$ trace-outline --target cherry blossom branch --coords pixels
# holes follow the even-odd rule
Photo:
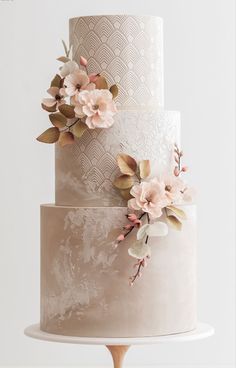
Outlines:
[[[116,241],[117,241],[117,245],[125,239],[132,231],[135,227],[139,227],[141,224],[141,220],[146,213],[144,212],[137,218],[138,217],[134,214],[127,215],[127,217],[133,224],[134,225],[128,224],[122,229],[127,230],[127,232],[123,234],[122,232],[117,238]]]
[[[175,166],[174,170],[174,174],[177,178],[179,176],[181,172],[185,172],[189,169],[188,168],[187,166],[182,166],[181,163],[181,159],[183,155],[183,151],[181,151],[178,147],[176,143],[174,146],[174,150],[175,154],[174,159],[177,165]]]
[[[147,263],[146,264],[146,259],[144,258],[142,259],[140,259],[137,264],[134,265],[134,267],[138,267],[137,270],[137,271],[134,275],[130,277],[130,286],[133,286],[137,278],[141,277],[142,276],[141,269],[145,267],[146,267]],[[147,256],[146,258],[148,258]]]

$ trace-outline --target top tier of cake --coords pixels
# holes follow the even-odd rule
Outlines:
[[[102,16],[91,16],[79,17],[70,19],[70,43],[73,47],[73,59],[78,62],[81,55],[88,59],[88,68],[90,73],[100,71],[105,76],[110,86],[116,83],[119,89],[119,94],[116,101],[118,107],[127,109],[131,108],[142,108],[163,107],[164,103],[163,82],[163,44],[162,19],[157,17],[147,16],[115,15],[104,15]]]

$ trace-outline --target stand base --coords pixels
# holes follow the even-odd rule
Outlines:
[[[203,323],[198,323],[197,328],[189,332],[169,335],[157,336],[146,337],[128,338],[106,338],[86,337],[68,336],[52,334],[41,331],[39,324],[32,325],[28,327],[24,330],[25,335],[36,339],[54,342],[81,344],[101,345],[105,345],[110,352],[113,358],[114,368],[122,368],[124,358],[127,351],[131,345],[137,345],[152,344],[168,342],[185,342],[197,340],[209,337],[214,334],[214,329],[210,325]]]

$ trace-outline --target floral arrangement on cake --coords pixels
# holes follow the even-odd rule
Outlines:
[[[129,255],[137,260],[134,266],[136,267],[136,273],[130,277],[130,285],[133,285],[137,278],[141,276],[141,270],[146,266],[147,262],[151,255],[151,249],[149,242],[149,237],[162,237],[167,235],[170,226],[179,231],[182,229],[182,221],[186,220],[186,214],[182,209],[178,208],[178,204],[190,202],[194,193],[193,189],[187,186],[180,176],[181,173],[185,173],[188,169],[187,166],[182,166],[181,161],[183,153],[175,144],[174,151],[174,159],[176,163],[172,174],[159,177],[150,178],[151,170],[149,160],[143,160],[137,163],[135,159],[128,155],[122,153],[117,156],[117,163],[122,174],[114,180],[114,186],[119,190],[122,197],[128,200],[128,214],[127,216],[128,222],[124,227],[122,232],[117,238],[115,242],[115,247],[121,244],[132,231],[136,230],[136,240],[128,250]]]
[[[99,73],[89,73],[88,68],[88,62],[82,55],[80,58],[80,66],[70,58],[71,48],[68,49],[64,41],[63,42],[65,56],[61,56],[57,60],[63,63],[59,70],[51,82],[50,87],[47,91],[50,97],[42,99],[42,108],[50,113],[49,120],[53,126],[44,131],[36,140],[46,143],[54,143],[58,141],[61,146],[63,146],[74,143],[75,137],[80,138],[87,129],[104,128],[108,128],[112,126],[114,122],[113,117],[117,111],[114,99],[118,94],[118,88],[115,84],[109,88],[106,79]]]

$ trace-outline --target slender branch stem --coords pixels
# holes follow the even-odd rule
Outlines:
[[[69,129],[68,130],[70,130],[70,128],[76,124],[76,123],[82,119],[79,118],[69,126],[67,125],[65,126]]]

